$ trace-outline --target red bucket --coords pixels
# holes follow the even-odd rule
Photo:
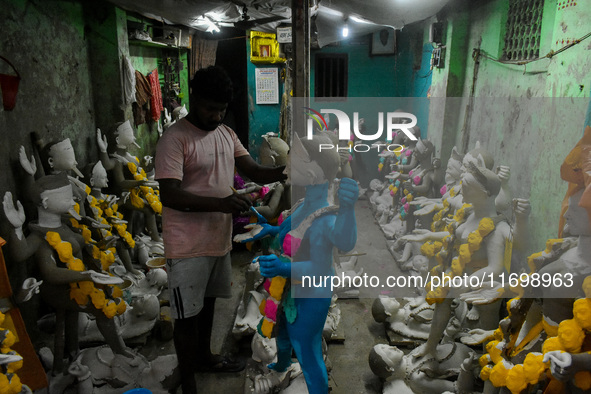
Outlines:
[[[3,106],[5,111],[10,111],[14,109],[16,102],[16,97],[18,90],[19,83],[21,79],[19,74],[15,67],[4,57],[0,56],[0,58],[7,62],[14,70],[17,75],[0,74],[0,88],[2,91],[2,96]]]

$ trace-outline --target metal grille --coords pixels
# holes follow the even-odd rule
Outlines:
[[[540,46],[541,26],[544,0],[509,0],[509,9],[504,40],[505,44],[501,59],[511,61],[528,60],[538,58],[540,53]]]
[[[348,63],[348,54],[317,54],[315,62],[315,97],[319,98],[326,97],[347,97]]]

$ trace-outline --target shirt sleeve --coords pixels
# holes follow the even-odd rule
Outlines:
[[[244,147],[236,134],[232,129],[228,127],[227,129],[231,136],[234,146],[234,158],[242,156],[249,155],[249,154],[248,150]]]
[[[155,160],[155,180],[162,179],[170,179],[183,180],[184,149],[182,141],[177,138],[169,129],[158,142],[156,149]]]

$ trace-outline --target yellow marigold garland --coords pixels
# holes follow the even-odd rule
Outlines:
[[[92,237],[90,229],[86,225],[80,224],[75,218],[70,218],[71,226],[80,230],[86,244],[92,246],[92,251],[93,257],[101,262],[101,268],[106,271],[110,265],[114,263],[116,251],[115,248],[109,248],[103,251],[99,249],[96,245],[96,241]],[[79,214],[79,206],[78,204],[75,205],[75,209]],[[111,232],[109,232],[103,236],[109,236]]]
[[[95,287],[93,281],[82,281],[78,282],[70,283],[70,298],[74,300],[79,306],[86,306],[90,300],[97,309],[102,310],[109,319],[116,315],[124,312],[126,308],[125,304],[120,297],[116,303],[112,300],[107,300],[106,296],[103,290]],[[62,240],[58,232],[48,231],[45,238],[58,254],[59,259],[71,270],[81,272],[87,268],[79,258],[74,257],[71,243]]]
[[[486,345],[486,353],[480,357],[479,362],[482,368],[480,375],[481,379],[491,381],[495,387],[507,387],[514,394],[520,393],[530,385],[535,385],[543,378],[547,376],[554,380],[549,371],[550,363],[543,363],[544,354],[553,351],[564,351],[575,354],[580,353],[588,331],[580,326],[575,319],[567,319],[562,321],[554,331],[555,335],[545,332],[548,336],[542,345],[542,353],[531,352],[526,355],[523,364],[512,364],[501,356],[506,344],[503,340],[493,340]],[[591,371],[579,371],[573,378],[575,386],[583,390],[591,390]],[[590,302],[587,298],[575,302]],[[509,308],[509,318],[511,318],[511,312]]]
[[[145,199],[155,213],[162,214],[162,205],[158,196],[157,192],[154,191],[152,187],[146,186],[140,186],[130,190],[131,204],[138,208],[143,208],[145,204],[143,199]],[[128,162],[127,166],[129,170],[133,175],[135,180],[142,181],[142,180],[147,181],[147,176],[144,170],[132,162]]]
[[[98,200],[93,196],[89,196],[89,204],[95,214],[95,219],[117,231],[117,233],[127,244],[131,248],[135,248],[135,241],[132,235],[127,230],[127,225],[123,223],[120,224],[109,222],[109,220],[113,220],[118,221],[123,219],[123,215],[118,210],[118,204],[113,204],[109,205],[104,199]],[[105,230],[104,236],[110,236],[111,232]]]
[[[16,373],[23,365],[23,361],[22,359],[18,361],[10,363],[4,366],[2,373],[0,373],[0,393],[5,394],[16,394],[22,392],[22,385],[20,379]],[[19,356],[17,352],[11,349],[16,341],[16,336],[8,329],[3,327],[5,319],[5,315],[0,311],[0,351],[3,355],[8,353]]]
[[[452,273],[446,275],[451,279],[456,276],[462,276],[465,266],[470,262],[474,253],[480,249],[483,239],[493,231],[495,227],[494,222],[491,218],[482,218],[479,223],[478,228],[469,234],[467,243],[461,244],[457,249],[457,256],[452,259],[450,268]],[[441,247],[432,243],[427,242],[421,247],[421,251],[426,257],[439,256],[444,252],[448,253],[450,244],[455,234],[455,226],[451,226],[448,230],[450,234],[450,238],[445,237],[445,242],[441,243]],[[443,285],[436,289],[431,290],[431,282],[427,286],[428,292],[426,296],[426,301],[430,304],[437,303],[441,303],[449,291],[448,287]],[[465,204],[462,208],[460,208],[454,217],[456,223],[465,220],[465,209],[469,207]],[[439,272],[445,271],[444,258],[438,258],[440,267]]]

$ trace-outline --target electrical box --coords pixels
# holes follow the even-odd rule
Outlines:
[[[431,68],[444,68],[445,62],[445,47],[435,47],[432,53],[431,64]]]

